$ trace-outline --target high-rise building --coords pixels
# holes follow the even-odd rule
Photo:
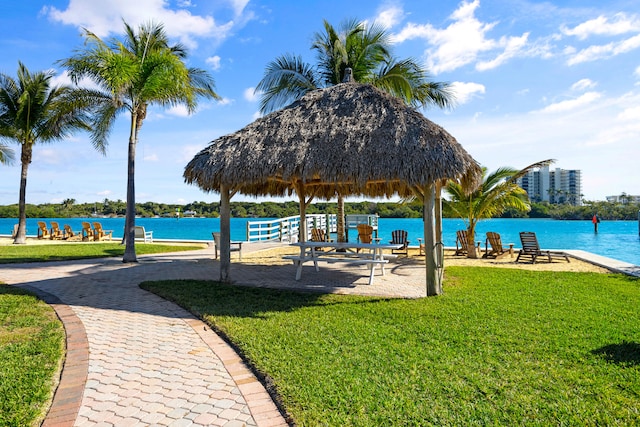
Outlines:
[[[537,170],[531,170],[517,181],[520,186],[526,191],[531,201],[536,202],[546,201],[553,204],[563,204],[582,205],[581,170],[568,170],[557,168],[551,171],[547,165]]]

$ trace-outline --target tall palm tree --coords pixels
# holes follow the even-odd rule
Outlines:
[[[344,80],[346,69],[351,68],[353,80],[363,83],[369,83],[401,99],[407,104],[417,107],[425,107],[433,105],[443,108],[452,107],[454,100],[449,84],[440,82],[431,82],[425,68],[410,58],[398,60],[392,56],[390,36],[382,27],[375,25],[368,26],[363,22],[352,20],[346,21],[337,29],[324,20],[324,32],[315,33],[311,48],[317,54],[317,62],[315,66],[303,61],[301,57],[288,54],[282,55],[267,65],[263,78],[256,87],[256,92],[261,93],[260,106],[263,114],[283,107],[300,98],[309,91],[338,84]],[[344,241],[344,198],[338,193],[338,241]]]
[[[148,107],[153,104],[165,106],[185,105],[190,113],[194,112],[200,97],[220,99],[214,90],[214,82],[210,74],[201,69],[187,67],[184,61],[187,57],[187,50],[181,44],[171,45],[162,25],[153,23],[141,25],[137,32],[125,22],[125,34],[123,40],[113,39],[106,42],[93,33],[85,29],[85,45],[83,49],[77,50],[71,58],[61,61],[68,70],[73,81],[77,82],[84,77],[89,77],[109,96],[111,103],[105,103],[95,116],[94,123],[96,130],[106,137],[109,133],[116,118],[120,113],[128,112],[130,116],[130,131],[128,149],[128,170],[125,224],[125,251],[122,262],[136,262],[135,241],[135,157],[139,131],[146,117]]]
[[[19,224],[14,243],[23,244],[26,240],[26,191],[28,168],[32,161],[33,146],[37,143],[47,143],[62,140],[78,130],[91,130],[90,121],[90,110],[98,101],[93,91],[65,86],[51,86],[51,80],[54,75],[51,71],[31,73],[20,61],[16,79],[5,74],[0,74],[0,138],[21,144],[21,173],[19,195]],[[104,152],[104,147],[99,136],[93,136],[91,140],[97,149]],[[1,157],[6,157],[5,150]]]
[[[467,227],[468,245],[468,257],[473,258],[477,257],[474,243],[476,226],[479,220],[489,218],[500,215],[508,208],[524,211],[530,210],[530,202],[526,191],[517,184],[517,179],[527,174],[530,170],[551,164],[554,160],[550,159],[532,164],[521,170],[508,167],[499,168],[492,173],[488,173],[487,169],[483,167],[483,178],[482,183],[476,190],[469,194],[459,183],[450,180],[444,188],[450,197],[450,200],[444,202],[444,209],[449,214],[463,219]]]

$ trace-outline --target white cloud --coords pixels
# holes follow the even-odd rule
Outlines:
[[[144,156],[143,160],[146,161],[151,162],[155,162],[159,161],[159,157],[154,153],[155,154],[151,154]]]
[[[243,13],[244,9],[249,2],[249,0],[231,0],[231,2],[233,6],[234,11],[237,17]]]
[[[86,28],[102,37],[115,33],[120,34],[123,30],[123,20],[135,28],[142,24],[150,21],[163,23],[168,36],[179,38],[181,42],[191,48],[197,47],[193,37],[207,37],[221,40],[226,37],[234,25],[233,20],[222,25],[215,22],[214,16],[202,16],[194,15],[183,7],[192,5],[183,2],[178,5],[179,9],[175,10],[169,9],[165,0],[113,0],[97,3],[93,0],[71,0],[67,8],[62,10],[52,6],[45,6],[42,11],[51,19],[55,21]],[[234,11],[241,13],[248,0],[235,0],[232,5]]]
[[[185,145],[181,147],[179,155],[177,157],[177,163],[187,163],[193,159],[195,155],[205,148],[204,146],[200,145]]]
[[[571,86],[571,90],[576,91],[580,91],[593,88],[597,86],[597,83],[589,79],[581,79],[575,83]]]
[[[50,82],[52,86],[68,86],[73,85],[71,79],[66,70],[59,74],[55,74],[51,79]]]
[[[549,105],[541,110],[539,112],[546,113],[567,112],[591,104],[595,101],[601,98],[602,94],[597,92],[587,92],[582,95],[574,99],[562,101]]]
[[[381,7],[378,11],[377,15],[375,19],[375,23],[384,27],[385,28],[391,28],[398,24],[401,20],[404,14],[402,7],[399,6],[399,5],[387,4]]]
[[[74,86],[74,85],[66,69],[62,73],[54,75],[51,80],[52,86]],[[82,88],[91,89],[99,89],[99,86],[94,83],[91,79],[85,77],[78,82],[77,86]]]
[[[628,108],[622,111],[617,117],[619,119],[623,121],[635,121],[639,123],[640,123],[640,106],[636,107]]]
[[[254,87],[250,87],[246,89],[245,88],[243,95],[245,100],[246,100],[250,102],[257,102],[262,94],[262,92],[258,91],[257,93]]]
[[[567,61],[567,65],[573,65],[581,63],[594,61],[608,58],[640,48],[640,34],[632,37],[618,42],[613,42],[603,45],[593,45],[579,51],[571,55]]]
[[[481,71],[495,68],[511,58],[518,55],[526,46],[529,34],[525,33],[520,37],[504,36],[497,40],[487,37],[488,33],[495,28],[498,22],[483,23],[475,17],[475,12],[480,6],[480,0],[476,0],[469,2],[462,2],[457,10],[450,17],[451,23],[445,28],[439,29],[429,24],[419,24],[409,23],[397,34],[393,36],[393,40],[398,43],[415,38],[425,39],[429,46],[425,52],[425,56],[428,68],[435,74],[454,70],[468,64],[477,62],[481,54],[493,54],[493,59],[479,61],[475,69]]]
[[[604,16],[600,16],[578,25],[573,28],[569,28],[565,26],[561,26],[562,33],[569,36],[574,36],[581,40],[583,40],[593,35],[603,35],[607,36],[618,35],[627,33],[640,31],[640,19],[635,16],[628,16],[624,13],[616,13],[611,20]]]
[[[178,117],[188,117],[190,114],[186,106],[185,106],[181,104],[170,107],[167,111],[167,114],[172,115]]]
[[[218,101],[217,101],[216,105],[220,106],[224,106],[232,104],[234,101],[233,99],[224,97],[223,98]]]
[[[634,74],[635,76],[639,78],[640,78],[640,66],[639,66],[635,69]]]
[[[252,120],[254,121],[262,117],[263,117],[263,115],[260,111],[256,111],[252,116]]]
[[[479,94],[485,94],[485,86],[481,84],[475,83],[453,82],[451,85],[453,93],[455,94],[456,102],[459,105],[466,104],[473,98]]]
[[[219,70],[221,66],[221,60],[220,56],[215,55],[215,56],[210,57],[205,60],[206,63],[211,66],[211,68],[215,71]]]
[[[529,33],[525,33],[520,37],[501,38],[498,44],[500,47],[504,47],[504,51],[498,55],[493,60],[487,61],[480,61],[476,66],[477,71],[484,71],[496,68],[519,54],[523,48],[527,43]]]

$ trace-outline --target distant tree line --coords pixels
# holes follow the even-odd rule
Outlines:
[[[604,201],[592,202],[587,201],[581,206],[574,206],[566,204],[532,203],[530,212],[520,212],[509,208],[501,217],[506,218],[549,218],[567,220],[589,220],[596,213],[601,220],[637,220],[640,204],[631,202],[613,203]],[[27,218],[60,218],[89,217],[93,215],[113,217],[124,216],[126,211],[126,203],[121,200],[109,200],[93,203],[76,203],[74,199],[65,199],[62,203],[52,204],[26,205]],[[136,214],[142,217],[175,217],[177,211],[183,216],[192,212],[199,217],[218,217],[220,210],[219,202],[194,202],[186,204],[169,204],[150,202],[136,204]],[[405,203],[364,201],[364,202],[345,202],[345,214],[377,214],[383,218],[422,218],[422,206],[419,202]],[[288,202],[231,202],[232,217],[241,218],[254,217],[261,218],[278,218],[299,215],[298,202],[290,201]],[[312,203],[307,210],[307,214],[337,214],[337,204],[328,202]],[[0,218],[18,218],[18,204],[0,206]]]
[[[634,220],[638,219],[638,213],[640,209],[640,203],[628,202],[584,201],[582,206],[576,206],[568,204],[551,204],[547,202],[536,203],[532,203],[530,211],[523,213],[515,211],[508,211],[501,217],[506,218],[550,218],[562,220],[587,220],[592,218],[595,213],[602,220]]]

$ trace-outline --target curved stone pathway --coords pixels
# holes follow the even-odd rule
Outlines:
[[[183,279],[216,279],[218,268],[212,259],[212,250],[140,257],[138,264],[123,264],[119,258],[94,260],[12,265],[0,267],[0,282],[26,287],[38,292],[54,307],[65,324],[68,351],[60,385],[44,426],[287,426],[286,422],[264,388],[230,347],[204,324],[176,305],[139,288],[138,284],[146,280]]]

